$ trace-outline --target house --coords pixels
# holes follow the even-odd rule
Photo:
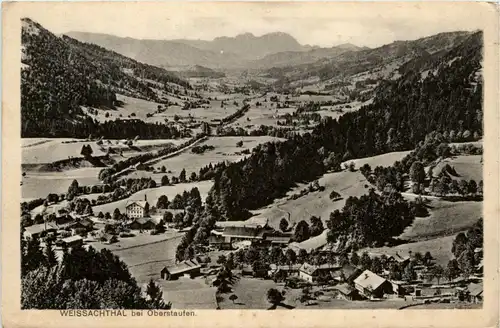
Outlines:
[[[132,222],[128,224],[128,227],[133,230],[151,230],[155,228],[156,224],[153,220],[149,218],[145,218],[141,217],[142,218],[135,218]]]
[[[467,286],[468,296],[468,298],[469,302],[476,303],[482,303],[483,299],[483,284],[478,284],[472,283]]]
[[[390,282],[374,273],[369,270],[366,270],[354,280],[354,287],[358,290],[359,294],[367,298],[382,298],[386,294],[393,294],[393,287]]]
[[[278,281],[281,281],[289,277],[297,277],[299,274],[299,270],[301,266],[301,264],[288,265],[279,265],[271,264],[269,269],[268,272],[268,276]]]
[[[352,283],[356,277],[357,278],[362,272],[362,270],[356,267],[349,264],[347,264],[343,266],[338,270],[331,271],[331,275],[334,280],[340,282]]]
[[[307,263],[305,263],[300,267],[299,272],[299,278],[307,281],[313,283],[311,282],[316,282],[320,276],[325,275],[329,275],[332,271],[337,270],[341,267],[326,264],[317,266],[318,265],[311,265]]]
[[[39,238],[46,235],[47,233],[51,232],[55,232],[59,229],[58,228],[55,224],[49,222],[49,223],[45,222],[45,223],[33,225],[31,226],[25,227],[24,236],[27,238]]]
[[[169,280],[173,280],[177,279],[181,276],[188,275],[192,278],[196,276],[200,275],[201,265],[195,260],[187,260],[171,266],[167,266],[162,269],[160,274],[162,279]]]
[[[92,220],[88,218],[85,218],[78,221],[72,222],[67,226],[71,231],[73,236],[74,235],[84,235],[89,232],[93,230],[94,224]]]
[[[348,300],[352,301],[358,299],[362,298],[359,295],[358,290],[357,290],[346,283],[343,284],[340,284],[333,287],[337,292],[337,297],[341,299]]]
[[[77,235],[76,236],[66,237],[68,238],[61,239],[61,243],[68,247],[72,247],[79,246],[83,245],[83,239],[81,236]]]
[[[251,276],[255,278],[268,278],[268,268],[265,266],[259,267],[259,268],[251,266],[252,265],[244,265],[242,268],[242,273],[241,271],[242,276]]]
[[[220,234],[211,233],[211,234],[208,241],[210,246],[218,250],[231,250],[232,246],[231,242],[226,242],[224,237]]]
[[[132,200],[127,201],[126,208],[126,215],[130,218],[141,218],[148,217],[149,215],[149,204],[147,200],[147,196],[145,195],[144,201]]]

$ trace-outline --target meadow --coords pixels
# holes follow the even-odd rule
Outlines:
[[[93,211],[96,213],[101,212],[105,213],[108,212],[113,213],[116,207],[122,212],[124,212],[128,200],[142,200],[146,197],[151,206],[155,205],[159,197],[163,195],[167,196],[171,201],[177,194],[181,194],[185,191],[189,192],[192,188],[197,187],[200,193],[202,200],[204,200],[213,184],[213,181],[199,181],[201,182],[185,183],[180,183],[175,185],[163,186],[142,190],[130,196],[129,198],[93,207]]]

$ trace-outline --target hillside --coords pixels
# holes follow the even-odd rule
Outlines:
[[[251,33],[240,34],[234,37],[218,37],[211,41],[193,40],[174,40],[178,42],[191,45],[200,49],[218,52],[227,52],[235,54],[244,59],[255,59],[263,57],[270,54],[289,51],[303,51],[305,48],[297,42],[297,40],[288,34],[281,32],[275,32],[262,35],[263,36],[255,36]]]
[[[93,43],[121,54],[142,62],[161,67],[176,69],[194,65],[206,66],[212,68],[231,67],[236,66],[241,59],[239,56],[229,52],[213,51],[208,49],[201,49],[187,43],[177,41],[157,40],[144,40],[129,38],[124,38],[105,34],[78,32],[69,32],[67,35],[78,40],[85,42]]]
[[[353,52],[362,50],[362,48],[349,44],[345,44],[329,48],[315,48],[308,50],[280,52],[267,55],[260,59],[248,62],[247,66],[250,68],[265,69],[276,67],[291,66],[295,66],[304,64],[313,63],[323,58],[332,58],[348,52]]]
[[[364,49],[354,52],[346,52],[332,58],[322,58],[313,63],[287,67],[270,69],[268,72],[271,76],[279,78],[285,78],[289,82],[297,80],[306,79],[316,75],[321,80],[327,80],[331,79],[338,80],[364,72],[374,73],[378,72],[381,74],[375,74],[380,78],[397,78],[398,75],[394,75],[399,67],[410,60],[417,58],[426,58],[433,54],[447,51],[466,39],[472,33],[466,32],[452,32],[448,33],[443,33],[433,36],[411,41],[396,41],[387,45],[372,49]]]
[[[93,108],[114,109],[120,105],[115,94],[119,93],[133,97],[163,103],[165,95],[191,88],[189,84],[166,70],[141,63],[95,45],[86,44],[65,36],[59,38],[32,20],[23,18],[22,39],[21,107],[22,137],[52,136],[87,136],[96,129],[95,124],[82,110],[82,106]]]
[[[216,71],[207,67],[206,67],[199,65],[195,65],[193,66],[178,72],[179,75],[186,78],[222,78],[226,76],[223,72]]]
[[[411,150],[431,132],[457,130],[482,135],[482,81],[481,77],[482,49],[482,33],[478,32],[468,36],[460,43],[436,57],[429,67],[438,67],[436,71],[423,77],[420,68],[410,69],[395,80],[383,82],[376,90],[374,99],[371,104],[361,107],[359,111],[346,113],[338,119],[325,119],[309,134],[298,136],[278,144],[266,144],[255,150],[252,155],[244,161],[229,165],[215,180],[214,188],[210,191],[215,203],[219,205],[223,214],[229,219],[246,216],[245,209],[252,210],[271,203],[274,199],[281,196],[297,182],[308,181],[323,174],[332,161],[345,160],[371,156],[392,151]]]
[[[142,40],[130,38],[125,38],[104,34],[80,32],[70,32],[66,35],[81,41],[93,43],[142,62],[162,67],[184,71],[195,65],[216,69],[247,68],[268,68],[286,65],[295,65],[311,63],[321,58],[330,57],[349,51],[355,51],[363,49],[350,44],[345,44],[330,48],[320,48],[300,45],[292,36],[279,32],[266,34],[258,37],[250,33],[241,34],[235,37],[218,37],[211,41],[178,39],[174,40]]]

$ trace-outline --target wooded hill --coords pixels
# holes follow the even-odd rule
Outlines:
[[[80,106],[86,106],[100,108],[113,108],[117,105],[116,93],[158,102],[163,102],[162,95],[179,89],[190,88],[189,84],[168,71],[152,66],[144,64],[97,46],[80,42],[65,36],[59,38],[29,18],[23,18],[22,25],[21,113],[23,137],[48,136],[64,136],[79,137],[65,132],[83,121],[86,116]],[[83,127],[88,137],[86,126],[95,125],[95,122],[86,121]]]
[[[334,167],[338,168],[341,161],[370,156],[392,151],[411,150],[431,132],[458,131],[462,133],[468,130],[468,135],[482,135],[482,80],[481,73],[482,51],[482,33],[478,32],[471,35],[448,51],[443,52],[424,64],[409,63],[399,79],[386,82],[379,86],[373,103],[363,107],[357,112],[347,113],[338,119],[324,118],[311,134],[295,137],[281,143],[270,143],[256,147],[250,157],[240,162],[231,164],[216,176],[214,186],[209,194],[222,213],[227,219],[241,219],[249,214],[246,210],[251,210],[268,204],[297,182],[311,179],[324,173],[329,169]],[[429,68],[437,68],[430,71],[423,77],[423,70]]]
[[[417,59],[431,57],[432,54],[439,56],[453,48],[458,44],[462,42],[470,36],[471,32],[450,32],[410,41],[397,41],[377,48],[340,52],[327,58],[322,58],[311,64],[297,65],[293,65],[286,67],[269,69],[267,72],[273,77],[281,79],[280,84],[283,83],[307,79],[313,76],[317,76],[322,80],[328,80],[334,78],[342,78],[354,75],[363,72],[368,72],[392,66],[396,68],[407,62]]]

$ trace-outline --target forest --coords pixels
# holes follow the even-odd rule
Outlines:
[[[152,101],[163,102],[151,87],[151,83],[142,79],[149,79],[162,86],[167,91],[175,85],[179,88],[191,88],[189,84],[171,73],[159,68],[137,62],[131,59],[97,46],[80,42],[65,36],[58,38],[38,24],[28,19],[23,21],[37,28],[36,33],[27,28],[22,28],[22,44],[23,48],[21,78],[21,99],[22,137],[37,137],[41,136],[52,137],[81,137],[93,133],[105,133],[111,127],[118,126],[113,133],[122,132],[113,136],[123,138],[128,134],[137,135],[136,131],[131,133],[130,123],[118,122],[103,126],[87,117],[80,106],[84,106],[107,109],[114,109],[117,104],[116,99],[117,92]],[[138,130],[142,137],[165,134],[164,137],[169,138],[173,131],[166,133],[170,128],[143,123],[143,127]]]

